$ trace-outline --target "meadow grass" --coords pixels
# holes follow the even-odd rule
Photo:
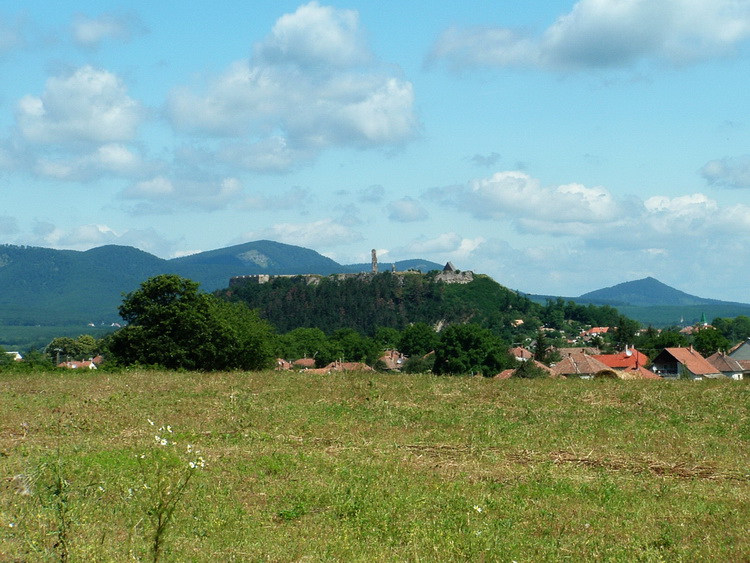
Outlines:
[[[193,474],[161,538],[160,561],[750,561],[750,387],[744,382],[677,382],[518,380],[497,381],[480,378],[363,374],[314,375],[286,372],[200,374],[135,370],[119,373],[0,374],[0,457],[4,480],[0,495],[0,561],[152,561],[155,473],[177,487],[190,461],[182,453],[188,444],[201,450],[206,466]],[[168,439],[176,444],[157,468],[148,457],[158,446],[150,421],[172,428]]]

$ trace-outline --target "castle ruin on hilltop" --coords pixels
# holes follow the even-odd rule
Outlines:
[[[371,252],[372,259],[370,272],[332,274],[328,276],[317,274],[284,274],[280,275],[262,274],[235,276],[229,279],[229,288],[250,284],[259,285],[268,283],[274,279],[281,278],[299,278],[304,279],[307,285],[317,285],[322,279],[327,278],[335,280],[357,279],[367,282],[378,274],[378,263],[376,250],[374,248]],[[449,260],[441,271],[435,275],[435,281],[450,284],[463,284],[470,283],[474,278],[473,271],[458,271]],[[394,262],[391,270],[388,274],[402,277],[408,275],[425,275],[421,271],[411,270],[404,272],[396,271]]]

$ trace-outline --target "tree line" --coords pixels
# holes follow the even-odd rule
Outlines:
[[[32,350],[27,365],[46,365],[104,354],[111,363],[121,366],[137,365],[190,370],[253,370],[273,367],[276,357],[291,360],[311,357],[319,368],[337,360],[363,362],[374,367],[385,349],[397,349],[410,358],[401,371],[445,374],[480,373],[487,376],[516,365],[508,351],[512,345],[526,344],[543,363],[555,360],[548,351],[566,343],[566,335],[575,334],[586,326],[612,326],[614,330],[593,342],[607,352],[631,344],[652,356],[663,347],[693,345],[704,355],[729,347],[732,342],[750,337],[750,318],[714,319],[715,329],[701,330],[689,337],[676,327],[661,331],[650,328],[639,333],[640,325],[609,306],[579,305],[556,298],[541,306],[483,276],[466,285],[437,283],[428,276],[396,276],[389,273],[372,277],[366,282],[350,278],[339,281],[324,278],[314,287],[298,278],[280,278],[274,283],[209,294],[201,291],[197,282],[172,274],[155,276],[124,297],[118,311],[127,325],[99,340],[88,335],[54,338],[42,353]],[[10,357],[2,353],[0,363],[7,368]]]

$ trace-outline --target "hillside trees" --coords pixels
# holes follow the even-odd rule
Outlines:
[[[483,328],[475,324],[450,325],[442,333],[438,344],[435,350],[435,360],[433,371],[437,374],[475,374],[480,373],[487,377],[494,375],[508,367],[515,367],[515,360],[508,354],[508,346],[488,329]]]
[[[45,352],[52,362],[59,363],[60,361],[77,360],[81,360],[93,357],[100,352],[100,342],[92,336],[87,334],[83,334],[76,338],[66,337],[57,337],[52,339],[45,349]]]
[[[128,294],[119,308],[120,315],[129,324],[113,334],[109,345],[110,351],[118,362],[125,365],[138,364],[162,366],[169,369],[221,370],[226,369],[260,369],[270,366],[273,359],[273,332],[271,326],[243,304],[224,302],[213,296],[199,291],[199,283],[172,274],[165,274],[150,278],[142,283],[139,289]]]

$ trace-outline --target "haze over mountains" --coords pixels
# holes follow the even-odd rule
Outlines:
[[[354,273],[371,270],[371,263],[342,265],[309,249],[270,241],[262,240],[168,260],[162,259],[133,247],[121,246],[103,246],[83,252],[32,247],[0,246],[0,325],[44,325],[106,323],[119,321],[117,310],[123,294],[136,289],[142,281],[154,275],[172,273],[200,282],[203,290],[210,291],[226,288],[232,276],[260,274],[315,274]],[[577,302],[614,306],[624,314],[639,321],[656,325],[675,324],[682,318],[688,323],[703,313],[708,317],[750,314],[750,305],[732,303],[696,297],[670,287],[651,277],[590,292],[576,298],[566,298]],[[415,259],[396,262],[394,267],[399,271],[415,269],[425,272],[442,268],[443,264]],[[533,300],[542,302],[555,296],[529,296]],[[380,271],[390,270],[391,263],[380,264]]]

